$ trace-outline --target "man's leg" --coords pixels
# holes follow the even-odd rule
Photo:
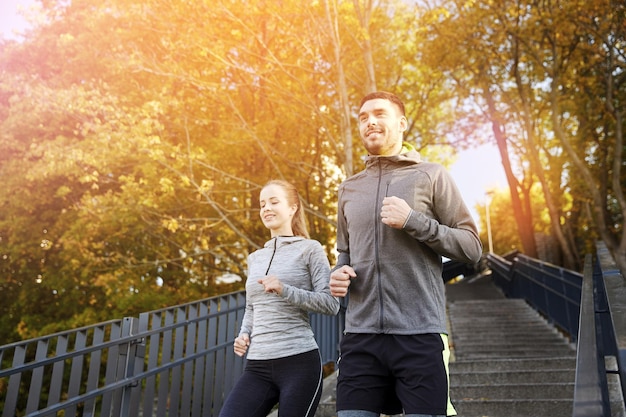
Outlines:
[[[348,333],[343,336],[340,347],[341,353],[338,363],[338,370],[336,394],[337,398],[336,402],[338,417],[379,417],[380,413],[396,414],[402,412],[402,407],[395,393],[394,380],[390,374],[384,359],[385,345],[385,335],[361,334],[352,334]]]
[[[446,346],[444,336],[437,334],[394,336],[395,343],[390,354],[393,358],[393,372],[397,382],[396,391],[407,417],[424,417],[454,415],[456,414],[453,408],[449,409],[449,386],[445,354]]]

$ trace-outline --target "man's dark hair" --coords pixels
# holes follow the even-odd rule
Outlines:
[[[370,100],[377,99],[384,99],[388,100],[397,106],[402,116],[405,116],[405,108],[403,102],[395,94],[384,91],[373,92],[368,94],[361,100],[360,107],[362,107],[365,102]]]

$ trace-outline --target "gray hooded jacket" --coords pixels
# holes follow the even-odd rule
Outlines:
[[[449,173],[440,165],[421,161],[418,152],[413,150],[396,156],[368,156],[365,170],[343,181],[339,189],[337,248],[340,254],[336,268],[350,264],[356,272],[349,289],[345,332],[350,333],[383,333],[403,335],[430,333],[446,333],[445,292],[442,277],[442,256],[472,264],[480,259],[482,248],[474,221]],[[402,230],[393,228],[382,223],[380,216],[382,201],[385,196],[394,196],[404,199],[413,210]]]

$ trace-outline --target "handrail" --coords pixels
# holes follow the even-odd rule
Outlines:
[[[580,307],[579,333],[578,337],[577,350],[575,386],[573,410],[572,417],[601,417],[610,415],[610,405],[608,399],[608,393],[606,375],[603,371],[604,363],[599,361],[600,355],[597,344],[596,335],[596,320],[594,296],[594,269],[590,253],[585,259]]]
[[[621,400],[621,415],[626,414],[624,399],[626,399],[626,278],[620,272],[603,242],[597,242],[597,259],[594,265],[594,279],[595,291],[597,295],[596,306],[597,325],[601,326],[602,339],[599,343],[603,348],[603,356],[607,357],[611,369],[607,370],[608,374],[616,374],[622,395],[616,394]]]

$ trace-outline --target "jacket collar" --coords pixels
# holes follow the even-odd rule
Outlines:
[[[400,165],[407,165],[418,164],[422,162],[420,155],[416,150],[412,149],[400,154],[389,156],[368,155],[365,160],[366,169],[375,167],[380,166],[384,168],[388,166],[393,167]]]
[[[304,237],[300,236],[277,236],[265,242],[264,246],[265,248],[278,246],[276,247],[278,247],[300,241],[305,239]]]

